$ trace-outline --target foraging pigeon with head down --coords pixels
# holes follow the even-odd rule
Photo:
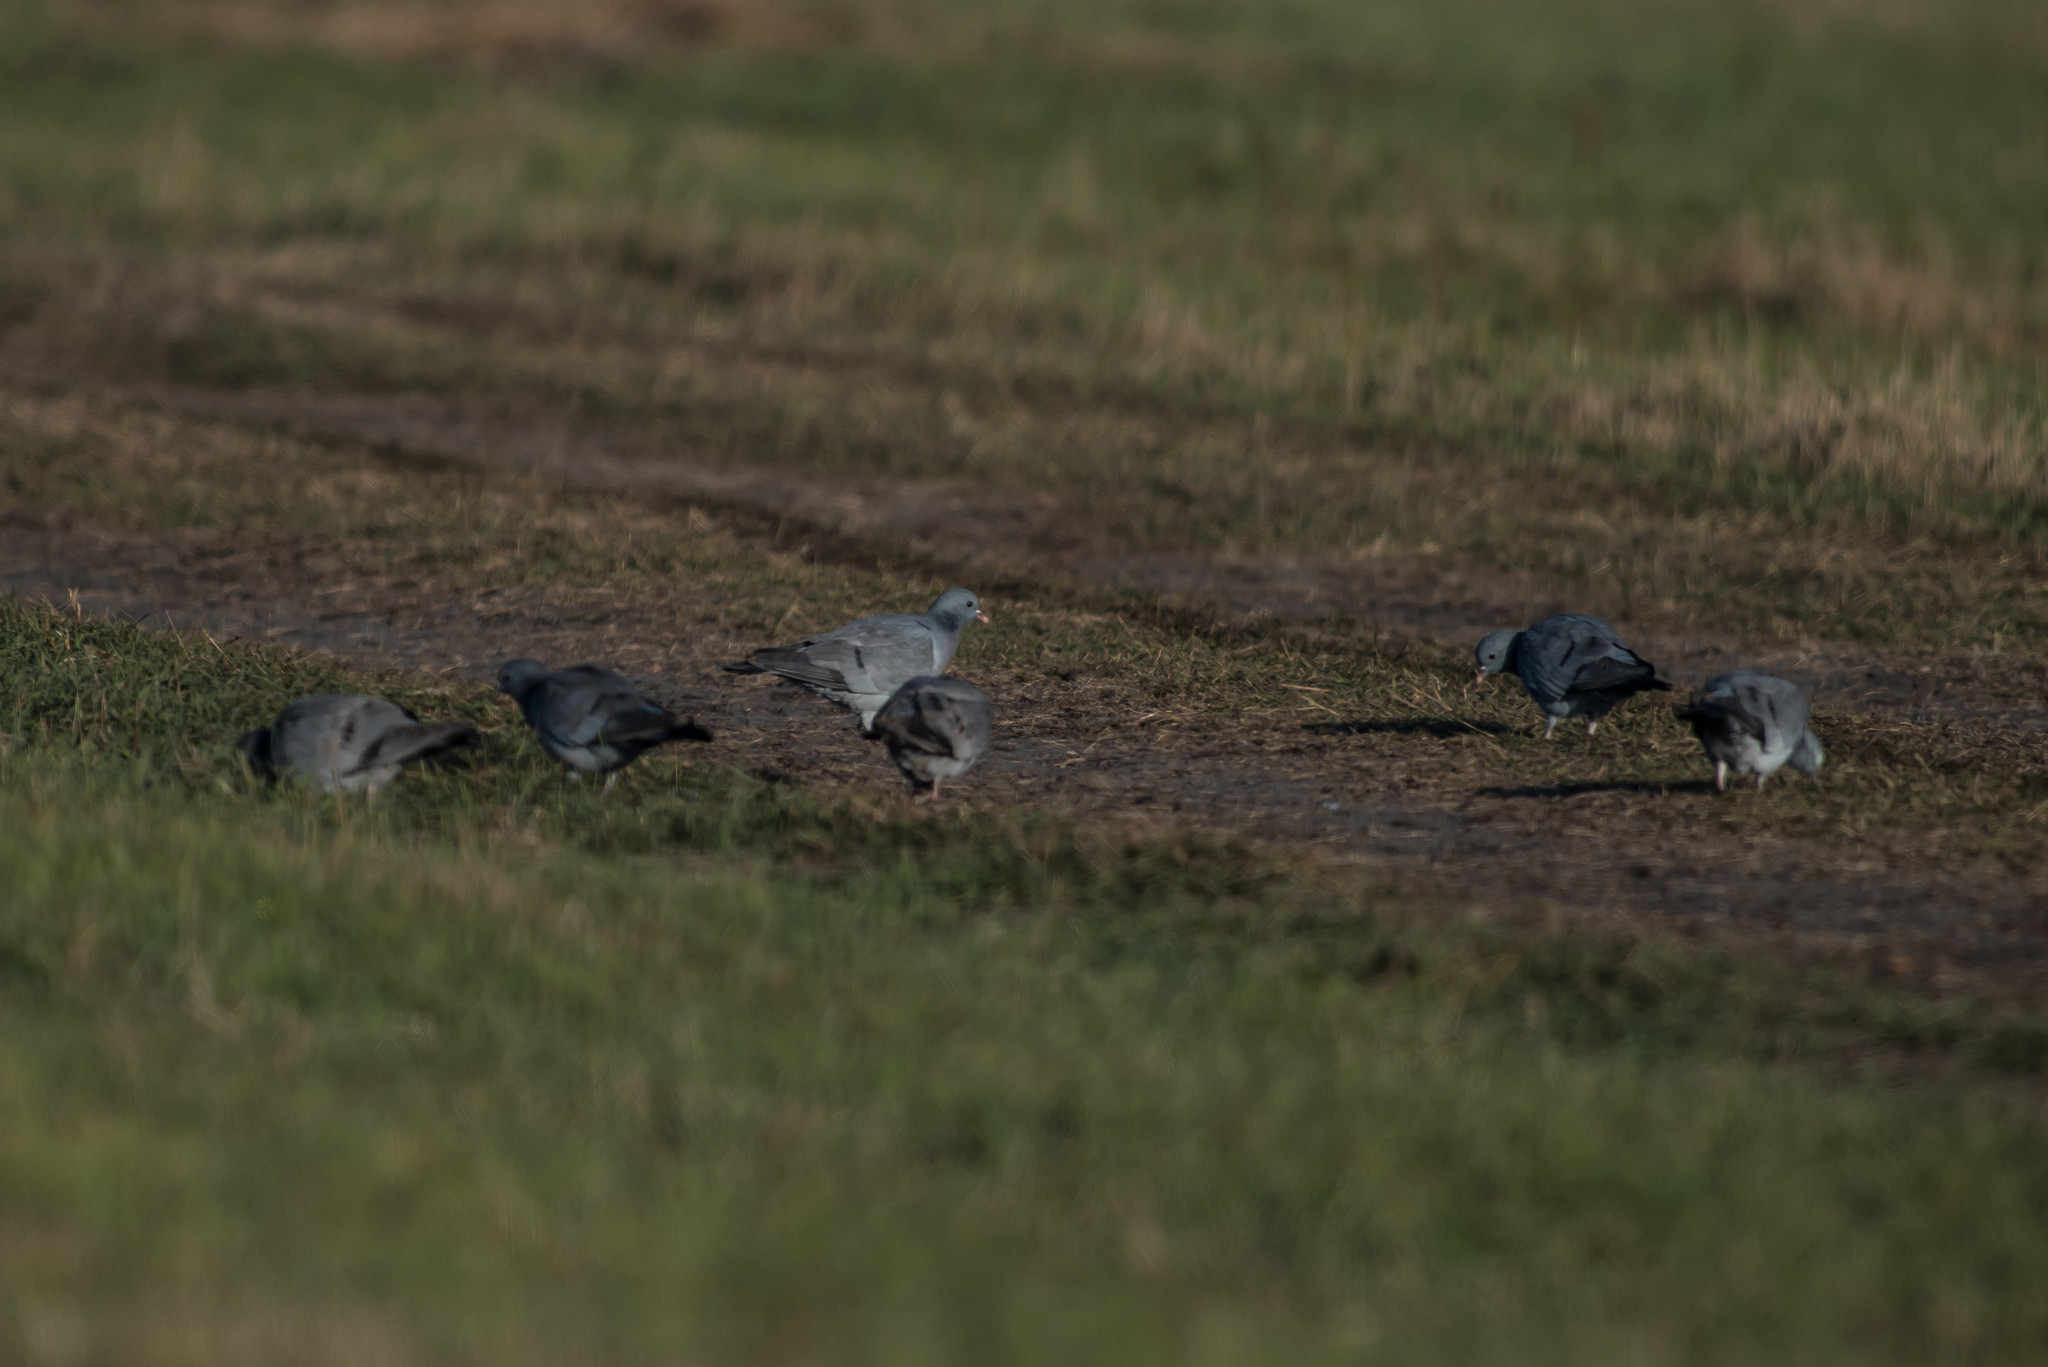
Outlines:
[[[385,699],[371,696],[329,694],[302,698],[288,705],[270,727],[251,730],[240,738],[238,747],[253,771],[272,780],[284,774],[309,782],[326,792],[363,792],[373,795],[394,780],[404,762],[471,739],[475,729],[464,722],[422,722],[410,711]]]
[[[605,788],[608,793],[617,771],[656,746],[678,740],[711,741],[711,733],[691,720],[679,722],[673,713],[646,698],[630,681],[613,671],[587,663],[551,673],[539,661],[523,658],[506,662],[498,671],[498,687],[515,700],[545,751],[578,773],[609,773]]]
[[[1826,755],[1809,726],[1809,707],[1802,690],[1786,679],[1739,669],[1710,680],[1691,706],[1678,710],[1678,718],[1689,721],[1714,766],[1716,792],[1724,792],[1728,770],[1754,775],[1759,792],[1766,778],[1788,762],[1814,782]]]
[[[723,666],[730,673],[771,673],[790,680],[859,714],[861,731],[872,734],[875,715],[909,679],[942,675],[957,649],[962,631],[969,621],[989,622],[972,591],[954,587],[941,595],[925,615],[890,614],[867,617],[789,646],[758,650],[747,661]]]
[[[928,789],[932,801],[938,801],[941,780],[959,778],[972,768],[987,749],[993,715],[989,698],[970,682],[952,677],[921,677],[908,680],[888,699],[875,718],[873,730],[885,739],[891,759],[912,782],[913,790]]]
[[[1672,685],[1656,677],[1654,666],[1639,657],[1622,642],[1612,627],[1595,617],[1565,613],[1544,620],[1522,632],[1503,630],[1488,634],[1475,649],[1479,682],[1496,673],[1514,673],[1521,679],[1529,695],[1547,715],[1546,740],[1561,719],[1585,716],[1590,736],[1602,717],[1633,694],[1649,690],[1669,691]]]

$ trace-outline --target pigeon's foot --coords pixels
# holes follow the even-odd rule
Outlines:
[[[1599,723],[1598,719],[1589,719],[1587,723],[1586,734],[1590,737],[1596,733]]]
[[[618,778],[618,773],[614,772],[607,777],[600,790],[599,797],[604,798],[611,792]]]
[[[1725,761],[1717,761],[1715,765],[1715,789],[1717,793],[1725,793],[1728,767]]]
[[[1558,722],[1558,718],[1552,717],[1547,722],[1543,737],[1547,741],[1552,738]]]

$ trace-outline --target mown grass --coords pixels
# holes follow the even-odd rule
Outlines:
[[[1933,1001],[1842,977],[1647,939],[1435,914],[1349,876],[1282,857],[982,809],[892,820],[683,759],[646,763],[608,805],[560,778],[479,690],[397,676],[363,681],[301,658],[9,607],[0,626],[10,734],[0,831],[0,1082],[9,1096],[0,1250],[9,1292],[0,1328],[26,1362],[673,1361],[1296,1360],[2025,1361],[2048,1335],[2037,1298],[2047,1184],[2037,1099],[1989,1080],[2040,1066],[2038,1021],[1992,1000]],[[487,735],[465,760],[414,771],[375,806],[252,790],[231,766],[228,737],[296,690],[353,684],[480,720]]]

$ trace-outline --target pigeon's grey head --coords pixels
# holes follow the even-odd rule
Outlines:
[[[1477,681],[1483,683],[1489,676],[1513,671],[1516,642],[1521,633],[1511,630],[1497,630],[1484,637],[1474,650],[1474,657],[1477,667]]]
[[[247,731],[237,741],[237,748],[251,772],[260,777],[275,779],[271,748],[272,732],[268,727]]]
[[[928,615],[950,629],[962,627],[969,621],[977,621],[986,624],[990,620],[982,610],[977,597],[972,591],[958,587],[948,589],[931,606]]]
[[[497,675],[498,688],[519,701],[523,701],[528,693],[548,675],[546,665],[529,658],[519,658],[507,662],[500,666]]]

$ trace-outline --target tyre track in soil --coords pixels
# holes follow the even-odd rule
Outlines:
[[[1454,722],[1349,726],[1311,712],[1233,718],[1227,730],[1198,715],[1129,722],[1128,700],[1114,681],[1019,679],[1005,683],[1003,731],[974,780],[982,800],[1044,804],[1081,814],[1222,830],[1368,862],[1405,886],[1502,913],[1537,903],[1571,916],[1619,923],[1647,917],[1688,930],[1848,956],[1939,986],[1984,978],[2048,987],[2048,878],[1993,866],[1958,869],[1919,850],[1729,831],[1707,821],[1708,785],[1577,784],[1503,790],[1485,769],[1485,738]],[[850,561],[922,567],[982,585],[1027,582],[1057,598],[1086,601],[1109,589],[1146,589],[1195,620],[1369,619],[1391,635],[1461,643],[1488,627],[1559,609],[1533,581],[1388,560],[1127,553],[1114,534],[1051,499],[933,483],[797,480],[786,472],[696,462],[601,425],[553,422],[416,396],[316,395],[125,386],[67,378],[61,388],[197,419],[274,427],[311,440],[375,446],[397,461],[516,471],[601,490],[654,492],[730,514],[755,535]],[[345,576],[290,537],[120,533],[19,509],[0,521],[0,591],[181,627],[329,652],[349,663],[487,678],[506,650],[613,661],[718,731],[716,758],[818,787],[885,785],[893,777],[837,712],[794,690],[719,676],[716,665],[759,643],[676,629],[703,617],[703,603],[679,591],[663,602],[630,602],[532,586],[451,597],[430,583]],[[1823,707],[2009,731],[2012,745],[2048,761],[2043,665],[1995,657],[1858,654],[1758,644],[1742,662],[1799,676]],[[1705,641],[1644,636],[1640,643],[1678,680],[1702,679],[1735,661]]]

